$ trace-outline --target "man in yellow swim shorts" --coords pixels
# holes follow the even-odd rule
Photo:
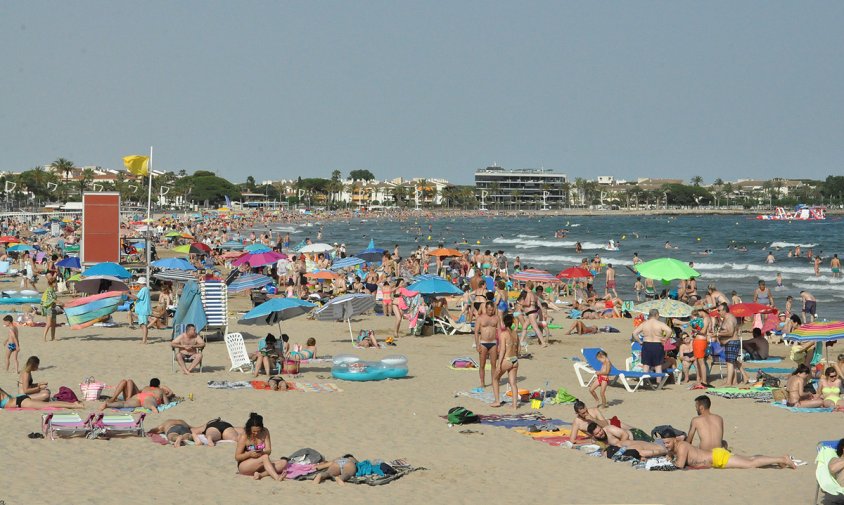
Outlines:
[[[774,457],[760,455],[749,457],[732,454],[724,448],[715,448],[710,451],[700,449],[685,441],[674,437],[674,433],[669,431],[661,436],[668,452],[668,457],[672,459],[675,466],[682,469],[687,466],[697,468],[715,468],[719,469],[734,468],[744,469],[751,468],[758,468],[768,466],[777,466],[781,468],[797,468],[795,461],[790,456]]]

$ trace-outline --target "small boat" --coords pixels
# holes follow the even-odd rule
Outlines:
[[[822,206],[810,206],[803,204],[798,204],[793,211],[789,211],[781,207],[776,207],[774,214],[766,214],[758,215],[756,219],[761,220],[786,221],[817,221],[826,219],[825,212],[826,208]]]
[[[64,306],[64,310],[68,320],[69,325],[74,329],[81,329],[92,325],[104,319],[117,310],[118,306],[122,303],[125,293],[117,291],[108,292],[77,299],[67,302]]]

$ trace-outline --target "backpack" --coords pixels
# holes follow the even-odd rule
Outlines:
[[[459,425],[475,423],[479,423],[480,421],[479,416],[468,410],[463,407],[454,407],[449,410],[447,416],[448,423],[454,425]]]
[[[58,392],[53,396],[53,400],[57,401],[70,402],[74,403],[79,401],[73,390],[65,386],[61,386]]]
[[[781,383],[780,379],[776,377],[766,373],[760,370],[757,374],[757,382],[762,382],[762,386],[767,387],[775,388],[779,388]]]

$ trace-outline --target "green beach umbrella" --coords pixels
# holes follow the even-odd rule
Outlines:
[[[671,258],[659,258],[639,264],[636,268],[636,272],[643,277],[651,279],[666,281],[676,280],[680,279],[685,280],[695,277],[699,277],[701,275],[686,263],[682,261]]]
[[[164,235],[166,237],[180,237],[183,235],[179,232],[175,231],[171,231]]]
[[[184,245],[171,249],[174,252],[182,254],[190,254],[190,250],[191,246],[188,244]]]

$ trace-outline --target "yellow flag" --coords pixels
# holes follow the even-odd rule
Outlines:
[[[131,173],[138,176],[144,176],[148,175],[149,156],[131,155],[123,158],[124,164],[127,170]]]

